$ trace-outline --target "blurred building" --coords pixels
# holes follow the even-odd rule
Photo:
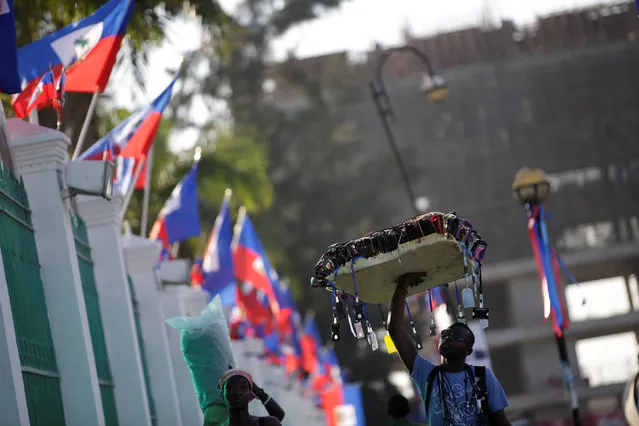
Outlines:
[[[522,166],[541,167],[551,175],[555,191],[548,202],[550,234],[568,266],[580,282],[616,278],[612,281],[584,286],[583,291],[591,294],[586,308],[580,308],[570,293],[572,325],[567,336],[584,410],[596,413],[618,410],[624,381],[637,367],[636,353],[624,356],[613,335],[639,330],[639,306],[636,295],[639,270],[639,47],[639,21],[632,1],[542,17],[532,26],[522,29],[507,21],[421,38],[406,34],[405,42],[426,52],[451,85],[448,98],[440,104],[428,103],[418,89],[423,69],[411,56],[392,55],[384,71],[385,81],[399,120],[395,132],[418,196],[425,197],[431,211],[453,211],[470,220],[489,245],[484,268],[488,304],[492,309],[492,324],[487,336],[495,371],[511,398],[511,416],[525,416],[537,421],[569,415],[551,323],[543,323],[539,284],[526,231],[526,216],[511,194],[510,185],[516,172]],[[341,87],[348,81],[355,100],[341,110],[354,123],[366,148],[359,151],[365,156],[390,154],[366,85],[381,51],[380,49],[357,56],[346,52],[299,60],[296,64],[309,76],[327,83],[325,87]],[[284,110],[294,111],[305,104],[300,91],[273,71],[267,100]],[[388,220],[402,220],[411,209],[391,158],[385,171],[389,189],[386,199],[397,204],[398,215]],[[592,339],[603,336],[613,339],[599,355],[600,366],[594,366]],[[330,100],[342,89],[326,89]],[[576,347],[584,349],[579,360]],[[591,365],[583,365],[587,355]]]

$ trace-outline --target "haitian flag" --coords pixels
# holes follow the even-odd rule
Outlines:
[[[139,166],[139,162],[145,160],[156,135],[163,113],[171,98],[173,87],[179,76],[178,72],[165,90],[148,105],[138,110],[123,121],[104,137],[95,143],[79,156],[78,160],[113,160],[120,157],[135,159],[135,165],[132,170]],[[136,189],[144,188],[145,180],[144,173],[141,173],[135,185]],[[116,181],[121,178],[118,174]]]
[[[297,311],[294,301],[290,293],[288,286],[285,286],[283,282],[279,280],[272,282],[273,287],[276,299],[279,306],[279,314],[277,318],[277,331],[283,336],[289,335],[295,331],[294,323],[292,317]]]
[[[57,79],[64,67],[68,69],[67,91],[92,93],[104,91],[107,84],[130,19],[134,0],[111,0],[91,15],[77,22],[67,26],[39,40],[18,49],[18,70],[24,86],[21,93],[13,99],[13,105],[16,116],[22,118],[26,117],[26,105],[40,79],[51,67]]]
[[[115,157],[115,174],[113,186],[113,193],[123,197],[127,195],[133,183],[135,164],[135,159],[133,158]]]
[[[160,260],[166,259],[165,252],[169,254],[172,244],[182,242],[192,237],[196,237],[201,234],[200,221],[198,210],[197,181],[197,177],[198,161],[194,161],[193,165],[187,174],[174,189],[159,214],[150,232],[149,239],[162,242],[163,249]]]
[[[283,350],[284,358],[285,374],[289,376],[299,369],[302,364],[302,358],[303,350],[301,344],[300,337],[301,333],[300,328],[300,316],[298,312],[294,312],[290,319],[291,325],[291,333],[283,338]]]
[[[44,108],[52,107],[57,98],[57,94],[55,78],[52,70],[48,70],[41,78],[33,91],[31,98],[28,101],[26,108],[26,115],[28,115],[35,109],[39,111]]]
[[[314,317],[312,313],[306,315],[303,334],[300,340],[302,350],[302,368],[311,375],[317,374],[320,366],[319,359],[319,352],[321,345],[321,338],[315,324]]]
[[[247,318],[254,324],[268,324],[268,332],[274,327],[279,315],[279,306],[275,292],[274,283],[278,283],[279,279],[277,274],[271,265],[255,229],[246,213],[245,208],[241,208],[238,218],[238,222],[233,244],[233,262],[237,281],[242,283],[237,290],[238,305],[242,307]]]
[[[2,58],[2,67],[0,67],[0,92],[10,94],[21,93],[21,86],[20,75],[18,69],[17,46],[15,21],[13,13],[13,0],[0,0],[0,58]]]
[[[345,424],[356,426],[365,426],[366,422],[364,417],[363,402],[360,385],[355,383],[350,383],[343,386],[336,385],[325,391],[321,395],[322,408],[323,408],[328,426],[337,426]]]
[[[213,297],[227,288],[233,289],[235,278],[233,259],[231,246],[233,238],[233,230],[232,219],[229,206],[232,193],[229,188],[225,192],[222,204],[217,216],[206,247],[203,257],[202,268],[203,278],[202,289],[205,290]],[[235,306],[234,294],[231,300],[221,295],[223,305],[228,306]]]

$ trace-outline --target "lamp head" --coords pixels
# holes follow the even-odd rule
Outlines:
[[[110,161],[99,161],[95,160],[89,161],[80,161],[76,160],[68,162],[66,174],[67,184],[71,195],[76,195],[80,194],[85,195],[99,196],[107,200],[111,198],[113,187],[113,182],[115,170],[114,164]]]
[[[541,204],[546,201],[550,193],[551,188],[549,179],[545,172],[540,169],[532,169],[525,167],[517,172],[512,187],[515,196],[522,205],[529,204]]]
[[[443,77],[437,74],[428,74],[428,73],[423,76],[421,87],[421,89],[428,100],[435,102],[443,101],[447,96],[448,90],[447,84]]]

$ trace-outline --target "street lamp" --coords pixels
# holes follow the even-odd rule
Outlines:
[[[381,55],[376,66],[375,73],[375,79],[369,83],[370,91],[383,127],[387,141],[393,154],[400,172],[404,186],[412,207],[416,216],[422,213],[417,205],[417,199],[401,156],[390,124],[389,119],[396,122],[396,116],[384,84],[382,72],[385,64],[390,56],[396,53],[409,53],[416,57],[425,66],[426,72],[422,80],[421,89],[427,99],[435,102],[443,100],[447,95],[447,85],[444,79],[440,75],[436,74],[428,58],[424,53],[412,46],[402,46],[387,50]]]
[[[536,220],[543,221],[543,217],[538,219],[536,215],[543,216],[544,212],[540,211],[540,207],[549,197],[551,190],[550,182],[545,172],[540,169],[521,168],[518,172],[512,185],[515,196],[525,209],[530,222],[534,224]],[[565,385],[570,397],[573,422],[574,426],[581,426],[578,398],[571,369],[563,331],[561,328],[559,331],[555,330],[555,336],[564,378]],[[537,243],[532,240],[547,240],[545,228],[541,231],[544,235],[539,235],[538,227],[529,225],[529,232],[531,232],[531,241],[534,251]],[[549,290],[548,278],[540,268],[539,272],[542,283],[546,285],[545,289]],[[535,250],[537,264],[550,260],[541,255],[537,258],[537,252]]]

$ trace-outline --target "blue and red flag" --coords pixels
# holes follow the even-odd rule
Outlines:
[[[149,104],[129,116],[104,137],[90,147],[80,155],[79,160],[114,160],[118,157],[135,159],[135,166],[130,169],[131,173],[138,166],[140,161],[145,161],[151,146],[155,138],[163,113],[171,98],[173,88],[179,76],[178,72],[165,90]],[[144,188],[145,180],[145,172],[139,174],[138,182],[133,182],[136,189]],[[120,179],[120,175],[116,175],[116,182]]]
[[[560,261],[550,242],[545,224],[546,214],[541,205],[531,205],[527,210],[529,218],[528,225],[529,238],[530,238],[534,256],[541,282],[542,297],[544,302],[544,318],[546,319],[551,316],[555,334],[560,338],[568,327],[568,319],[562,295],[561,279],[559,271],[560,265]]]
[[[244,208],[241,208],[233,244],[233,261],[236,278],[239,284],[237,291],[238,304],[242,307],[249,321],[255,324],[268,324],[269,332],[271,328],[277,326],[276,322],[279,317],[279,306],[274,287],[279,287],[279,278],[268,258],[255,229]]]
[[[206,247],[203,257],[202,270],[203,276],[202,289],[206,290],[212,297],[221,293],[225,289],[234,287],[235,277],[233,259],[231,246],[233,238],[233,226],[230,208],[230,200],[232,193],[229,188],[225,192],[222,204],[217,216]],[[235,306],[235,301],[233,296],[230,301],[224,296],[222,301],[225,306]]]
[[[275,297],[279,307],[279,313],[277,319],[277,331],[283,336],[287,336],[294,332],[294,323],[292,317],[297,310],[289,288],[279,279],[275,281],[272,281]]]
[[[308,373],[312,375],[317,375],[319,371],[320,367],[319,352],[322,345],[320,336],[316,326],[313,313],[310,313],[306,315],[303,332],[300,340],[302,351],[302,368]]]
[[[300,316],[298,311],[294,310],[288,320],[290,327],[287,332],[282,332],[280,333],[284,356],[285,375],[289,376],[295,372],[301,367],[303,352],[300,339],[302,334]]]
[[[340,411],[341,411],[342,417],[348,417],[345,423],[355,426],[365,426],[366,424],[363,406],[363,402],[360,385],[356,383],[350,383],[343,386],[342,390],[343,398],[343,406]]]
[[[115,163],[115,170],[113,186],[113,193],[125,197],[129,190],[133,184],[133,181],[135,169],[135,158],[114,157]]]
[[[48,70],[41,78],[33,91],[26,108],[26,115],[29,115],[34,109],[38,111],[44,108],[53,107],[55,100],[56,102],[57,94],[55,78],[52,70]]]
[[[271,364],[278,365],[283,365],[284,361],[284,354],[281,347],[278,334],[274,332],[263,337],[264,349],[264,357],[265,361]]]
[[[2,58],[2,65],[0,68],[0,92],[10,94],[21,93],[21,81],[18,69],[17,42],[15,20],[13,12],[13,0],[0,0],[0,58]]]
[[[43,75],[52,68],[57,79],[63,69],[67,68],[68,78],[66,89],[70,92],[84,92],[88,93],[103,92],[106,87],[129,22],[133,6],[133,0],[111,0],[93,14],[75,23],[69,25],[39,40],[18,49],[18,68],[23,87],[21,93],[13,99],[15,115],[21,118],[26,117],[28,101]]]
[[[150,232],[149,239],[159,241],[162,243],[163,250],[161,256],[166,253],[170,253],[171,245],[182,242],[190,238],[201,235],[200,221],[198,209],[197,178],[198,161],[194,161],[193,165],[187,174],[172,191],[171,195],[164,205]],[[159,260],[166,260],[166,255]]]

